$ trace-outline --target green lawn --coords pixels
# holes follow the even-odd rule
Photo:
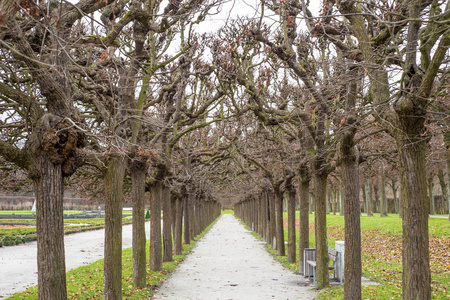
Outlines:
[[[36,240],[36,226],[32,227],[26,227],[4,228],[0,228],[0,246],[6,246],[15,245],[27,242]],[[64,219],[65,229],[65,233],[67,234],[85,231],[90,230],[100,229],[104,227],[105,222],[105,218],[90,218],[82,219],[76,218],[78,219]],[[35,225],[35,220],[33,219],[21,220],[23,219],[0,219],[0,225],[6,223],[18,223],[26,225],[30,223]],[[123,224],[127,224],[131,223],[132,217],[128,216],[123,218]]]
[[[382,218],[376,213],[374,217],[361,216],[362,258],[363,275],[381,284],[377,286],[362,286],[362,299],[400,299],[402,288],[402,219],[394,213]],[[430,261],[432,281],[432,299],[450,299],[450,222],[445,218],[437,218],[429,217],[430,250]],[[328,214],[327,219],[328,234],[327,238],[329,247],[334,249],[336,240],[344,240],[344,216]],[[343,299],[343,286],[328,288],[321,292],[318,299]],[[310,226],[310,247],[314,248],[315,243],[314,234],[314,214],[309,214]],[[298,263],[288,264],[285,256],[276,258],[293,271],[298,272]],[[285,228],[285,238],[287,241],[287,228]],[[269,249],[272,254],[276,256],[276,252]],[[297,229],[297,243],[299,234]],[[297,260],[298,258],[298,247],[297,249]],[[298,211],[296,217],[299,218]]]
[[[18,215],[35,214],[35,212],[33,212],[30,210],[0,210],[0,214],[14,214]],[[84,211],[70,210],[68,211],[64,211],[64,214],[70,214],[81,213]]]

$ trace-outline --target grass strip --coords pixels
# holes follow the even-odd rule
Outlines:
[[[17,227],[15,228],[0,228],[0,247],[7,246],[11,246],[37,240],[36,227]],[[105,219],[101,218],[89,218],[87,219],[65,219],[65,235],[69,234],[82,232],[101,229],[104,228]],[[123,218],[123,225],[131,224],[132,220],[132,216],[128,216]],[[3,223],[16,223],[15,220],[6,219],[5,222],[0,222],[0,226]],[[25,225],[30,222],[16,222]]]

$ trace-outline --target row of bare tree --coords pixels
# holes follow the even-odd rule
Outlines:
[[[230,18],[215,34],[199,34],[200,25],[220,12],[220,0],[178,0],[166,2],[157,0],[81,0],[75,3],[53,0],[5,0],[0,3],[0,154],[2,161],[3,187],[11,189],[21,188],[25,174],[36,193],[39,260],[39,294],[42,299],[65,299],[62,198],[65,185],[70,184],[83,198],[104,199],[106,210],[105,275],[105,299],[120,299],[121,215],[123,199],[131,199],[135,212],[135,227],[142,237],[142,222],[145,193],[151,193],[151,211],[163,210],[163,254],[156,245],[151,248],[150,266],[158,270],[162,259],[171,258],[170,227],[178,237],[180,223],[172,225],[171,215],[179,213],[182,199],[217,199],[230,206],[254,193],[253,206],[259,212],[259,201],[273,205],[269,237],[282,236],[283,193],[287,195],[290,216],[298,185],[301,224],[307,220],[309,191],[313,191],[317,256],[317,284],[320,289],[328,285],[328,255],[326,239],[327,185],[341,185],[345,220],[346,260],[352,272],[345,275],[345,299],[361,299],[360,189],[360,170],[370,179],[384,163],[399,179],[399,208],[403,217],[403,298],[408,299],[431,299],[429,265],[427,171],[447,169],[447,190],[449,186],[450,146],[447,50],[450,44],[449,2],[435,0],[419,1],[324,1],[319,12],[314,4],[304,0],[262,1],[240,18]],[[191,210],[184,205],[184,211],[199,218],[184,218],[192,225],[209,210],[217,211],[211,201],[202,201]],[[160,213],[153,213],[151,241],[160,238]],[[276,238],[278,253],[285,252],[282,238]],[[141,248],[144,240],[136,238],[136,248]],[[381,201],[381,211],[386,212],[386,201]]]

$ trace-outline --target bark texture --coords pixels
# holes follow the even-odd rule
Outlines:
[[[172,207],[171,202],[170,187],[163,187],[162,208],[163,206],[163,262],[168,262],[173,260],[173,249],[172,228]]]
[[[175,200],[175,212],[174,217],[175,215],[174,228],[174,251],[175,255],[181,255],[182,253],[182,231],[183,209],[183,203],[182,198],[176,197]]]
[[[303,273],[304,259],[303,255],[304,249],[309,248],[309,190],[310,178],[308,170],[305,164],[300,167],[299,174],[300,181],[299,185],[300,217],[299,242],[299,273],[304,275]]]
[[[292,263],[296,262],[296,241],[295,222],[296,200],[295,202],[296,194],[295,188],[290,181],[286,183],[286,188],[288,196],[288,258],[287,256],[288,262]]]
[[[329,284],[328,263],[328,248],[327,239],[326,216],[326,195],[327,179],[328,175],[319,169],[315,169],[314,175],[315,193],[315,229],[316,251],[316,280],[318,289],[323,289]]]
[[[105,213],[105,244],[104,267],[104,292],[103,299],[113,300],[122,299],[122,224],[123,190],[123,181],[125,173],[125,163],[122,158],[114,158],[109,159],[106,172],[104,176],[105,180],[105,192],[106,196]]]
[[[54,165],[44,152],[41,156],[36,157],[34,161],[36,172],[32,178],[33,180],[36,197],[36,223],[38,235],[37,237],[38,265],[38,294],[41,299],[67,299],[66,286],[65,261],[64,238],[63,203],[63,196],[64,186],[61,165]]]
[[[414,143],[409,140],[405,141],[401,147],[402,169],[402,180],[403,226],[403,299],[431,299],[431,283],[429,257],[428,213],[429,209],[429,202],[427,196],[426,183],[425,152],[426,144],[423,139]]]
[[[161,201],[162,191],[163,187],[161,182],[157,181],[152,188],[151,194],[152,193],[150,205],[151,217],[150,242],[150,269],[153,271],[160,271],[162,268],[162,253],[161,230]]]
[[[286,254],[285,250],[284,235],[283,214],[283,199],[281,191],[279,190],[280,186],[274,186],[274,191],[276,210],[276,235],[277,255],[280,256],[285,256]]]
[[[359,183],[357,156],[354,148],[351,143],[341,146],[341,153],[343,157],[342,164],[342,177],[344,185],[345,225],[345,249],[344,272],[345,281],[344,282],[344,299],[361,299],[361,277],[362,273],[361,258],[361,242],[360,219]]]
[[[132,238],[133,254],[133,284],[138,287],[146,287],[146,246],[145,223],[145,190],[146,168],[146,163],[134,162],[131,169],[132,189],[133,213],[133,234]]]

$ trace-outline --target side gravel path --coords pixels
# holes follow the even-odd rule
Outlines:
[[[221,299],[245,300],[260,299],[315,299],[316,293],[306,280],[302,276],[296,275],[286,269],[273,258],[266,250],[263,243],[251,235],[250,231],[246,230],[233,215],[224,214],[203,238],[198,241],[192,252],[177,268],[171,276],[164,282],[155,295],[153,299],[184,299],[206,300]]]

